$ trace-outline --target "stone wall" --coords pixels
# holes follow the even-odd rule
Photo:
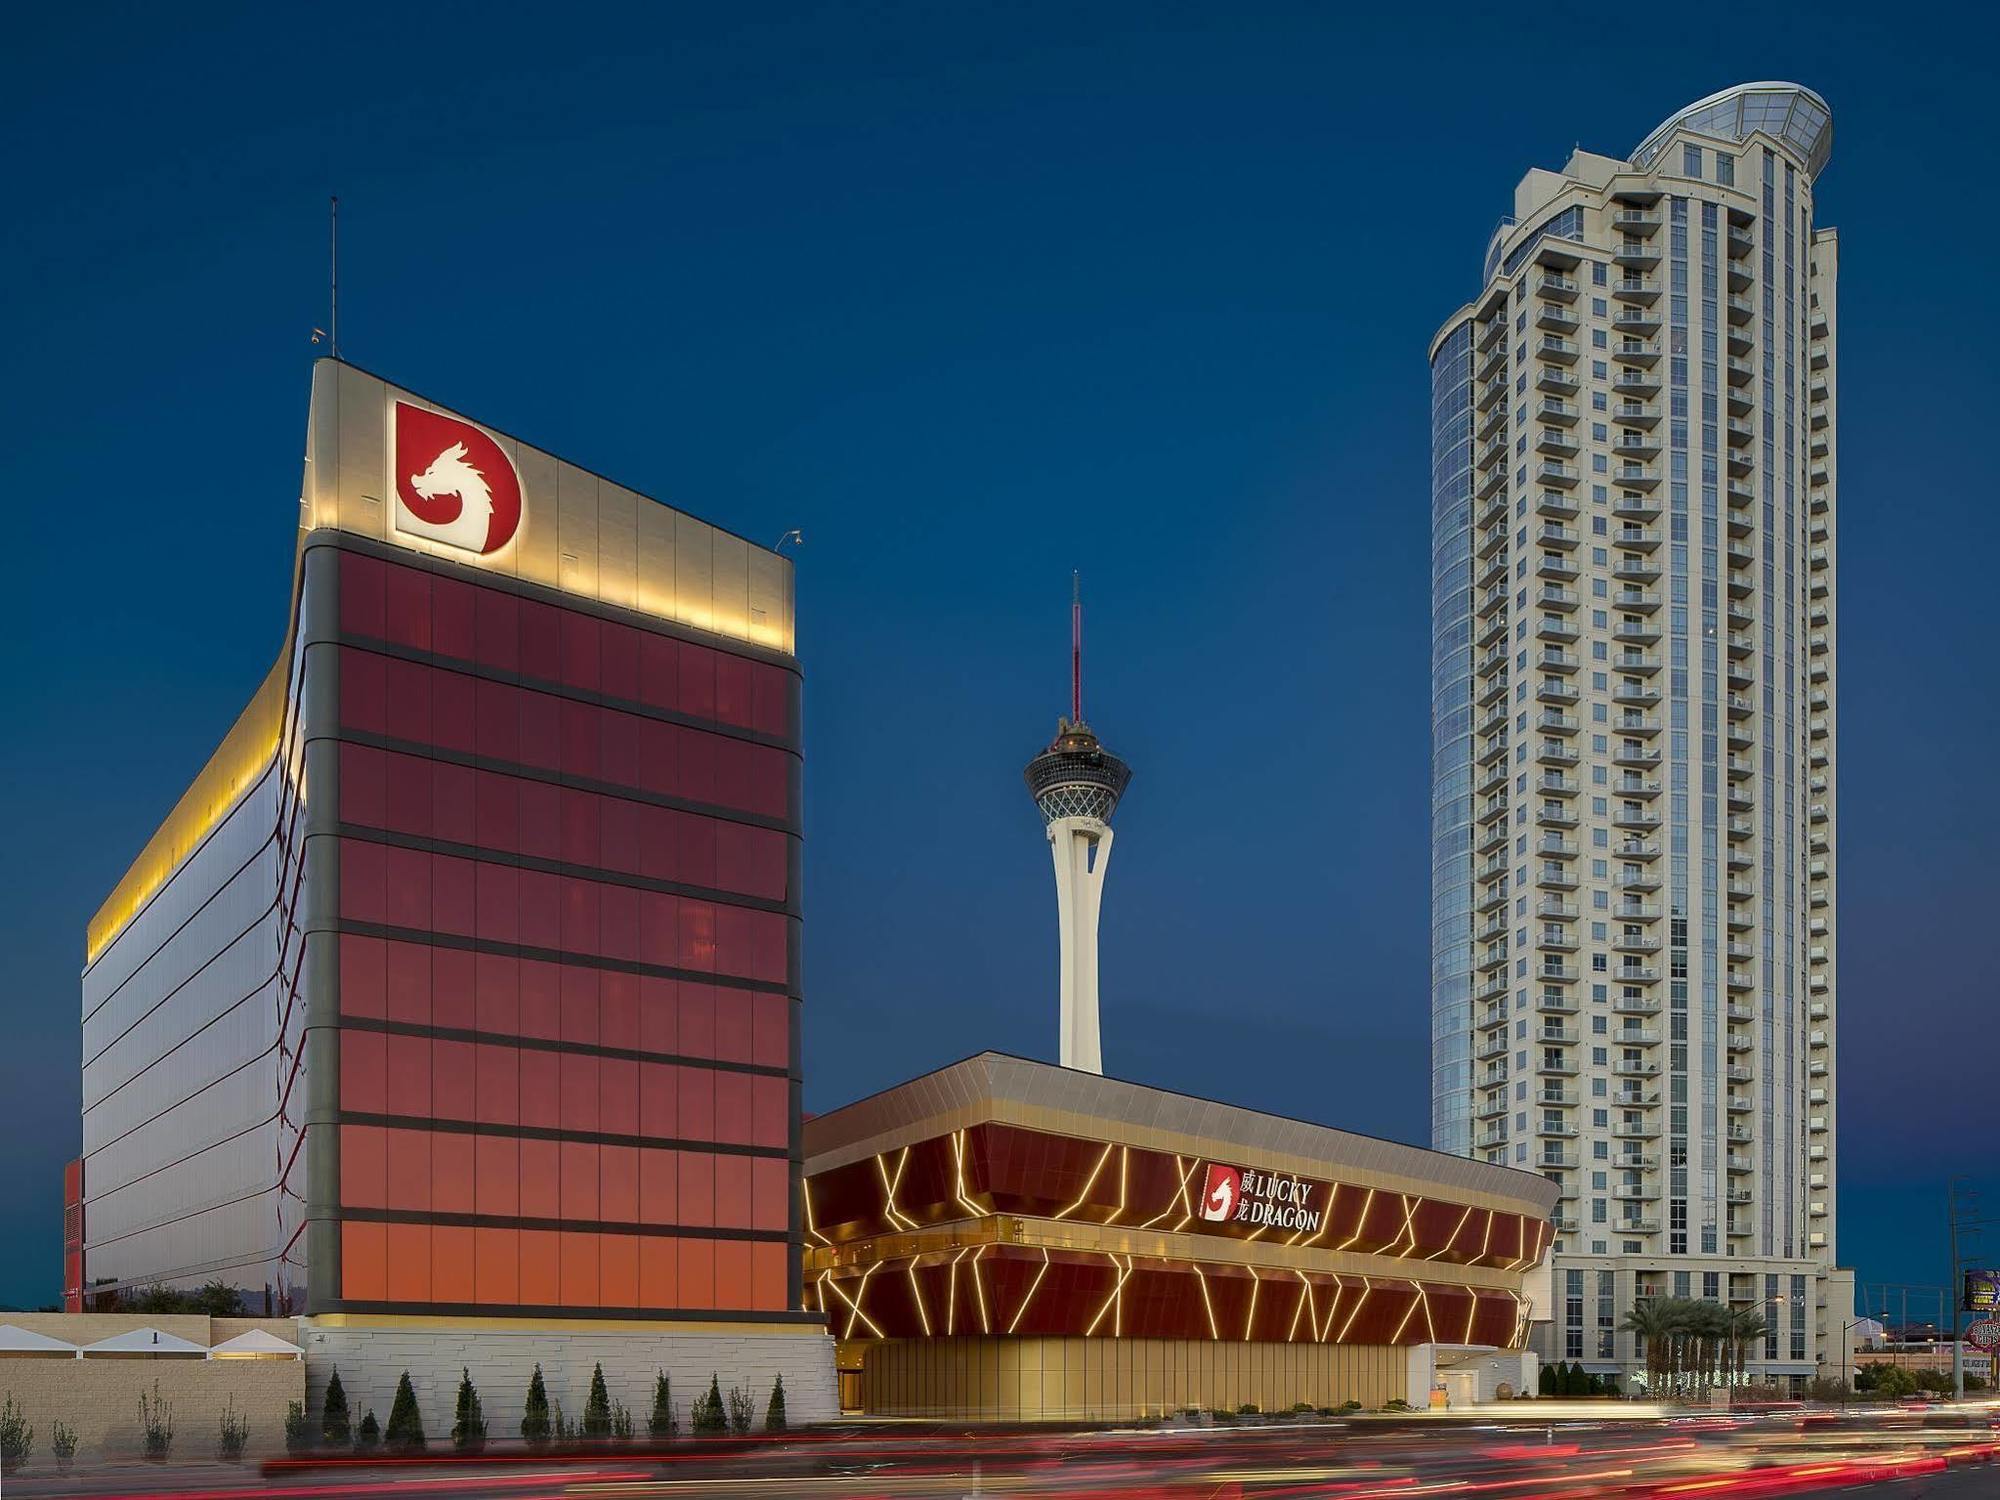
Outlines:
[[[783,1375],[789,1421],[795,1426],[836,1417],[833,1340],[817,1329],[788,1326],[728,1328],[558,1323],[542,1326],[526,1320],[408,1320],[409,1326],[342,1326],[362,1321],[337,1318],[302,1319],[310,1388],[308,1407],[316,1427],[328,1380],[338,1368],[354,1423],[371,1407],[385,1428],[398,1379],[409,1372],[429,1439],[438,1442],[450,1436],[461,1369],[471,1371],[492,1442],[516,1438],[533,1369],[539,1362],[552,1408],[558,1403],[572,1421],[581,1421],[593,1369],[601,1361],[611,1401],[625,1404],[642,1435],[650,1415],[656,1371],[667,1373],[682,1433],[687,1431],[691,1401],[707,1392],[712,1374],[726,1391],[739,1384],[751,1394],[760,1425],[774,1381]]]
[[[299,1360],[93,1357],[89,1358],[0,1357],[0,1396],[12,1396],[34,1431],[29,1474],[53,1472],[52,1430],[58,1418],[78,1432],[78,1464],[136,1456],[144,1450],[139,1397],[157,1392],[173,1418],[173,1460],[203,1461],[216,1458],[222,1413],[232,1407],[248,1425],[247,1453],[253,1457],[284,1452],[284,1418],[289,1403],[304,1398],[305,1368]],[[212,1319],[200,1315],[64,1314],[10,1314],[0,1315],[0,1321],[80,1345],[138,1328],[151,1327],[207,1346],[256,1327],[296,1343],[296,1325],[289,1319]]]

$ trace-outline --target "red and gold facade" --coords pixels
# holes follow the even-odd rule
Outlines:
[[[850,1393],[876,1411],[931,1415],[1134,1416],[1150,1405],[1381,1401],[1404,1390],[1402,1351],[1422,1344],[1519,1349],[1535,1308],[1523,1282],[1547,1249],[1549,1203],[1541,1179],[990,1053],[807,1124],[805,1298],[842,1340]],[[1261,1187],[1274,1209],[1251,1201]]]

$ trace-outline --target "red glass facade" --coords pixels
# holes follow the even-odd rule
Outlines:
[[[1500,1276],[1538,1262],[1548,1239],[1545,1219],[1423,1194],[1335,1181],[1290,1178],[1315,1216],[1308,1226],[1275,1230],[1233,1220],[1210,1222],[1198,1210],[1208,1160],[987,1121],[815,1173],[807,1185],[807,1231],[818,1273],[808,1282],[809,1299],[841,1338],[925,1338],[943,1335],[1077,1336],[1395,1345],[1437,1342],[1515,1346],[1521,1335],[1522,1301]],[[1137,1248],[1172,1235],[1259,1242],[1273,1253],[1149,1254]]]
[[[741,653],[607,610],[561,606],[514,586],[341,548],[336,637],[312,646],[307,672],[333,679],[332,753],[312,762],[335,773],[338,1297],[314,1297],[321,1310],[465,1310],[617,1315],[775,1316],[796,1309],[798,890],[797,671],[746,647]]]

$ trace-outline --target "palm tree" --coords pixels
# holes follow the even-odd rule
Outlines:
[[[1728,1341],[1731,1329],[1731,1314],[1722,1304],[1711,1299],[1702,1299],[1691,1304],[1689,1312],[1690,1323],[1699,1340],[1700,1356],[1698,1367],[1699,1384],[1705,1388],[1722,1382],[1727,1366]]]
[[[1642,1341],[1647,1365],[1648,1396],[1657,1396],[1666,1384],[1675,1324],[1669,1299],[1653,1298],[1636,1300],[1620,1325],[1620,1330],[1634,1335]]]
[[[1748,1347],[1765,1337],[1768,1326],[1761,1309],[1753,1306],[1734,1310],[1730,1313],[1728,1335],[1734,1350],[1734,1368],[1735,1384],[1745,1383]]]

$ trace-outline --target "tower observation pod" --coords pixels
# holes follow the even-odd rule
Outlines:
[[[1113,836],[1109,821],[1132,775],[1127,764],[1104,748],[1082,717],[1080,595],[1073,582],[1072,625],[1072,699],[1070,716],[1060,719],[1054,741],[1025,768],[1026,783],[1044,817],[1053,860],[1058,903],[1060,1023],[1058,1060],[1062,1066],[1102,1074],[1098,979],[1098,935],[1101,897]]]

